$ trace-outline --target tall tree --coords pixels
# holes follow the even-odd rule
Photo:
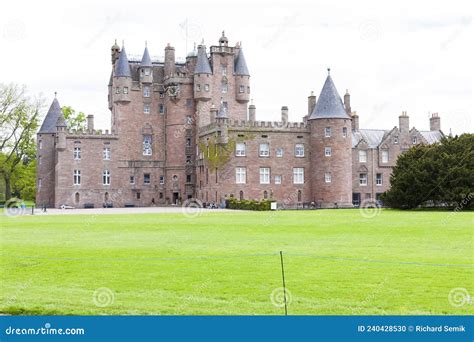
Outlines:
[[[5,200],[11,199],[12,177],[17,170],[22,165],[26,165],[36,157],[36,140],[35,136],[38,128],[40,113],[43,107],[43,99],[31,99],[25,93],[26,87],[12,84],[9,85],[0,84],[0,176],[4,179],[5,189]]]
[[[68,106],[64,106],[61,108],[68,127],[68,129],[81,130],[86,130],[86,117],[84,113],[82,112],[76,113],[74,109],[72,107]]]

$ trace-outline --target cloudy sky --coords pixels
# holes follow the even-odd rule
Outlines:
[[[351,94],[352,108],[359,114],[361,127],[389,129],[398,124],[398,114],[406,110],[410,116],[410,125],[422,130],[429,129],[428,113],[439,112],[444,132],[460,133],[473,130],[473,53],[473,27],[470,1],[285,1],[271,1],[241,0],[237,2],[209,1],[43,1],[10,1],[2,3],[0,14],[0,82],[25,84],[31,95],[42,94],[49,106],[57,90],[60,103],[96,116],[98,127],[108,128],[110,118],[107,106],[107,85],[111,69],[110,48],[115,39],[125,42],[128,54],[142,55],[145,39],[152,55],[162,56],[167,42],[175,46],[177,56],[183,57],[193,48],[193,42],[205,41],[206,45],[216,44],[223,28],[232,45],[237,41],[242,42],[251,76],[252,95],[259,120],[278,120],[282,104],[289,107],[291,121],[300,121],[307,111],[307,97],[313,89],[318,96],[330,66],[332,76],[341,96],[347,88]]]

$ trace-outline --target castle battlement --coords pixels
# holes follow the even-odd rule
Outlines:
[[[118,139],[118,135],[108,130],[102,131],[101,129],[93,130],[84,130],[86,131],[80,130],[72,129],[67,132],[66,137],[67,139],[80,138],[90,138],[94,139],[101,138],[107,138]]]

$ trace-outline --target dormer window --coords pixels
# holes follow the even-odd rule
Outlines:
[[[412,138],[412,144],[415,145],[417,144],[417,138],[418,137],[414,136]]]
[[[145,76],[150,76],[150,69],[149,68],[145,68],[144,71]]]
[[[393,142],[394,144],[398,144],[399,142],[399,140],[397,136],[395,138],[394,136]]]

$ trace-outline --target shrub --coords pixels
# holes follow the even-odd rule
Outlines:
[[[268,200],[256,201],[258,200],[238,200],[234,198],[230,198],[227,203],[227,207],[230,209],[251,210],[258,211],[265,211],[270,210],[272,201]]]

